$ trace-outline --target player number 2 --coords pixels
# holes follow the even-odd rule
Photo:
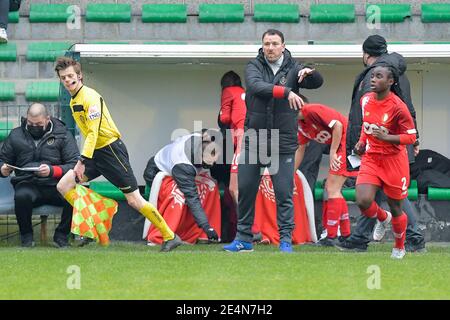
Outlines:
[[[407,181],[406,177],[402,177],[401,179],[402,183],[402,189],[403,191],[407,190],[407,184],[406,186]]]

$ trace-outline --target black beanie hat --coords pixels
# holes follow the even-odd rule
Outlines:
[[[379,56],[385,53],[387,53],[387,45],[386,41],[382,36],[378,35],[371,35],[364,41],[363,46],[363,52],[368,54],[371,56]]]

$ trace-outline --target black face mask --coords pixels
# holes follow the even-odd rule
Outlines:
[[[45,127],[43,126],[27,126],[27,129],[29,133],[30,133],[33,138],[33,139],[38,140],[42,138],[45,132]]]
[[[212,168],[214,164],[208,164],[204,162],[202,162],[202,168],[207,169],[208,169]]]

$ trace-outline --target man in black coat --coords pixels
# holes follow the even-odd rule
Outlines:
[[[44,105],[36,103],[30,106],[27,112],[27,117],[22,119],[21,126],[12,130],[4,142],[0,152],[0,177],[8,177],[14,170],[15,174],[11,179],[15,192],[15,211],[21,237],[22,246],[27,247],[34,246],[32,222],[31,220],[33,207],[48,204],[64,207],[60,223],[54,232],[54,242],[59,248],[68,246],[68,236],[71,228],[72,208],[60,195],[56,188],[58,181],[69,169],[73,169],[79,156],[78,148],[74,138],[68,131],[63,122],[55,118],[49,116]],[[22,169],[27,167],[30,171]]]
[[[410,83],[405,73],[407,68],[405,58],[397,53],[388,53],[386,40],[382,36],[376,35],[371,35],[363,42],[363,62],[366,68],[357,76],[354,85],[352,96],[351,108],[349,114],[349,124],[347,134],[347,155],[352,154],[352,150],[358,141],[360,136],[362,123],[362,111],[360,101],[362,96],[371,91],[370,86],[370,80],[373,69],[380,65],[389,65],[394,67],[398,70],[400,75],[398,83],[401,90],[395,93],[405,102],[414,120],[416,126],[416,113],[412,101],[410,91]],[[372,232],[376,223],[376,219],[371,219],[363,215],[358,218],[356,229],[352,230],[352,235],[338,245],[343,250],[366,251],[368,243],[373,240]],[[410,201],[406,198],[403,202],[403,208],[408,217],[408,225],[406,233],[405,249],[411,252],[425,250],[425,241],[423,235],[418,232],[417,227],[416,215]],[[410,163],[414,162],[414,158],[419,152],[419,139],[414,143],[416,144],[407,146]],[[383,200],[384,195],[380,192],[377,192],[376,202],[379,203]],[[351,170],[352,167],[349,162],[347,167]],[[360,168],[353,168],[354,171]],[[419,136],[417,132],[417,139]]]
[[[292,232],[294,228],[293,190],[294,162],[295,152],[298,146],[297,137],[297,114],[303,103],[298,94],[300,88],[314,89],[320,87],[323,82],[321,75],[316,71],[298,63],[285,48],[284,35],[278,30],[270,29],[262,35],[262,46],[257,57],[248,63],[245,71],[246,87],[246,99],[247,112],[244,126],[245,130],[243,147],[240,156],[238,171],[238,222],[236,239],[229,245],[225,246],[224,250],[232,252],[247,251],[253,251],[252,243],[253,235],[251,230],[254,221],[255,207],[255,201],[261,177],[266,167],[271,175],[277,206],[277,217],[280,240],[280,251],[285,252],[292,252]]]

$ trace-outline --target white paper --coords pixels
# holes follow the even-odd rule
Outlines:
[[[352,154],[348,156],[348,159],[352,167],[355,168],[359,167],[361,163],[361,158],[358,156],[354,154]]]
[[[15,170],[24,171],[36,172],[39,171],[39,167],[26,167],[22,168],[14,166],[7,164],[7,166]]]

